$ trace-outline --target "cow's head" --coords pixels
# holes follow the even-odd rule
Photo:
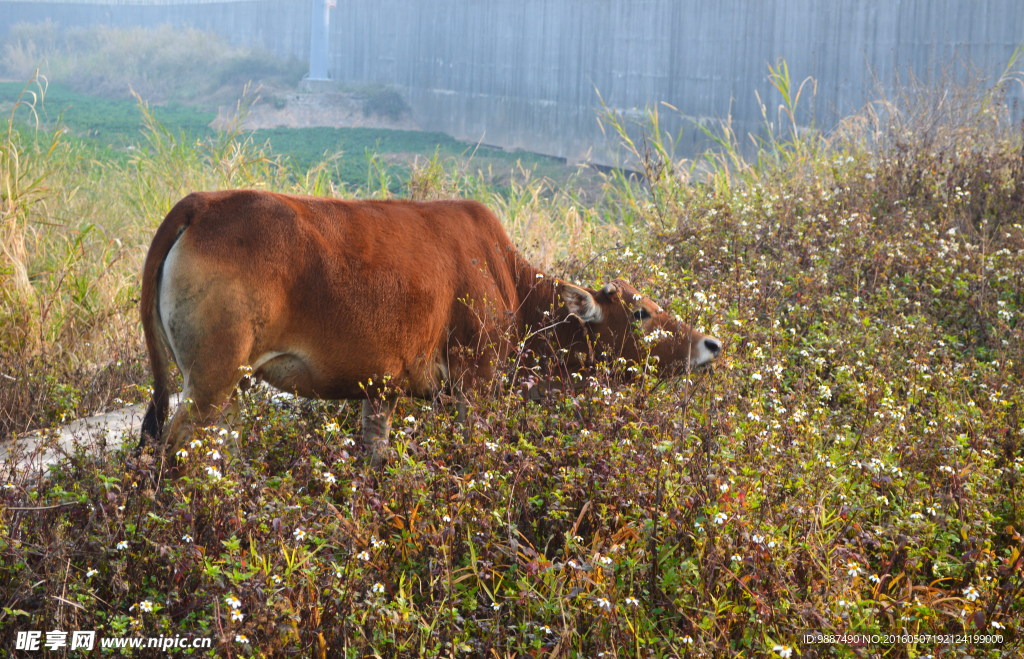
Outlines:
[[[566,282],[560,282],[560,296],[569,315],[567,321],[581,323],[596,340],[597,348],[612,359],[622,358],[633,361],[641,361],[641,355],[649,349],[651,355],[657,357],[660,371],[664,373],[697,368],[709,364],[719,355],[722,349],[722,340],[699,332],[668,313],[625,281],[614,280],[595,292]]]

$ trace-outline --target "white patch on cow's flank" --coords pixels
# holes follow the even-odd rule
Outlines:
[[[190,381],[187,367],[180,360],[180,346],[176,346],[170,327],[170,321],[175,315],[177,311],[177,301],[173,288],[169,283],[177,279],[176,272],[181,252],[181,242],[179,238],[170,249],[164,261],[162,275],[160,280],[158,293],[159,305],[159,320],[165,337],[174,359],[182,374],[186,384]]]

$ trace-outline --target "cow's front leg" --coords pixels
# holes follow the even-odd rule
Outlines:
[[[379,468],[385,452],[387,448],[392,416],[397,402],[397,394],[387,395],[383,400],[372,401],[364,400],[362,404],[362,426],[364,447],[370,454],[370,464],[373,469]]]
[[[466,395],[461,389],[456,389],[456,420],[457,424],[462,426],[464,440],[468,440],[470,436],[470,429],[468,423],[468,401]]]

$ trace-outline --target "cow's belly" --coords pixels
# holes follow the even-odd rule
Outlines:
[[[384,376],[390,376],[387,382],[389,388],[397,387],[404,393],[419,397],[427,397],[433,393],[443,378],[443,369],[430,366],[422,360],[412,360],[412,364],[399,360],[350,359],[340,360],[318,355],[310,355],[304,351],[274,350],[263,353],[251,362],[252,375],[280,390],[310,398],[335,399],[360,399],[379,394],[385,382]]]

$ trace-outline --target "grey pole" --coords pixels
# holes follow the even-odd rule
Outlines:
[[[329,16],[329,10],[334,4],[334,0],[311,0],[312,6],[312,15],[310,53],[310,63],[309,80],[328,80],[328,62],[329,44],[328,40]]]

